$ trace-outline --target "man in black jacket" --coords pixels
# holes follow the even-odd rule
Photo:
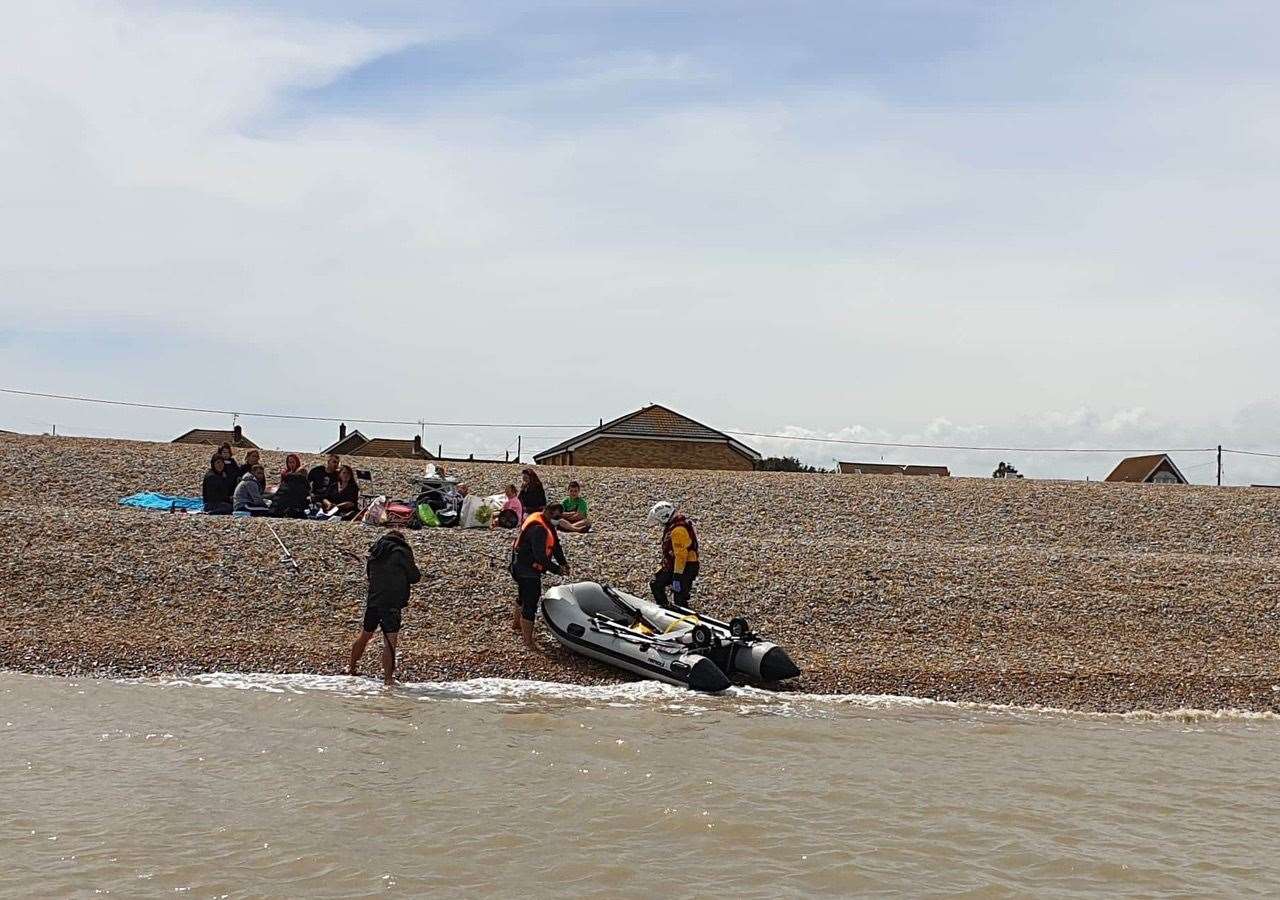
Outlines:
[[[318,503],[322,500],[330,497],[331,490],[335,489],[338,481],[338,471],[341,465],[340,456],[336,454],[329,454],[325,464],[313,467],[308,474],[308,479],[312,501]]]
[[[368,597],[361,631],[351,649],[349,675],[357,676],[359,663],[368,643],[380,626],[384,641],[382,656],[384,680],[387,685],[393,685],[396,660],[396,644],[401,625],[401,610],[408,605],[410,587],[421,579],[421,573],[416,564],[413,552],[402,532],[393,529],[372,545],[367,559]]]
[[[542,575],[547,571],[569,576],[570,570],[557,534],[555,523],[562,515],[563,509],[559,503],[552,503],[543,511],[534,512],[526,517],[513,543],[511,561],[511,573],[517,585],[518,597],[512,629],[522,635],[526,647],[532,650],[538,649],[533,636],[534,623],[542,590]]]

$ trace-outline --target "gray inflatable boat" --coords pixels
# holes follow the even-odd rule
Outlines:
[[[669,608],[593,581],[553,587],[544,593],[541,603],[546,624],[560,643],[573,651],[645,677],[702,691],[721,691],[730,686],[732,676],[769,684],[799,675],[800,671],[781,647],[754,636],[744,618],[722,622],[688,609]]]

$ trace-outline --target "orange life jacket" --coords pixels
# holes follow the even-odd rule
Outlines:
[[[519,547],[525,536],[526,532],[532,524],[541,525],[545,533],[545,554],[547,559],[552,559],[558,541],[554,527],[547,521],[544,512],[540,511],[529,514],[521,525],[512,545],[512,558],[514,563],[518,555]],[[535,561],[530,561],[530,567],[539,572],[545,571],[545,567]]]

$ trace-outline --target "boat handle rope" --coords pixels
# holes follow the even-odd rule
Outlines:
[[[664,635],[670,633],[683,624],[695,625],[702,624],[696,613],[691,613],[688,615],[684,615],[679,617],[668,626],[663,632]]]

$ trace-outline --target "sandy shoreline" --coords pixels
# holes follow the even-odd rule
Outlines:
[[[649,504],[664,496],[683,496],[707,546],[698,602],[710,612],[746,615],[758,631],[785,645],[806,673],[793,687],[817,693],[873,693],[1102,711],[1175,708],[1279,710],[1280,498],[1265,490],[906,478],[547,468],[548,492],[558,496],[571,476],[583,480],[598,526],[592,534],[565,538],[576,572],[640,591],[656,564],[656,537],[642,517]],[[190,674],[213,671],[338,673],[363,603],[363,570],[338,550],[362,554],[377,533],[357,526],[293,522],[275,523],[303,570],[290,576],[264,523],[133,511],[116,506],[118,498],[141,488],[196,495],[209,448],[135,442],[0,436],[0,585],[0,667],[27,672],[90,675]],[[593,684],[623,680],[617,672],[569,655],[542,633],[547,654],[524,654],[508,630],[512,584],[487,558],[505,554],[509,533],[423,529],[410,537],[423,569],[433,575],[406,612],[402,677],[420,682],[494,676]],[[419,463],[371,460],[380,489],[403,496]],[[511,478],[516,466],[460,465],[477,489],[490,493]],[[267,453],[268,468],[279,468],[281,454]]]

